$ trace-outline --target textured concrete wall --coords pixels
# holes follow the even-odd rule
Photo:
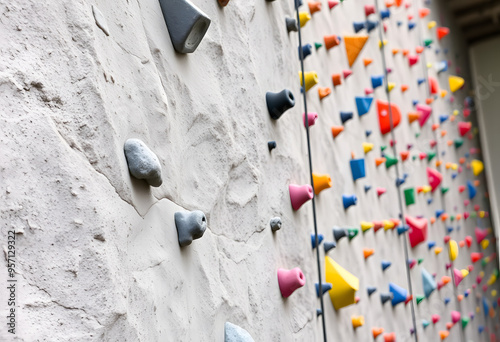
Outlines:
[[[0,8],[0,106],[0,164],[2,246],[7,250],[8,230],[16,231],[17,337],[23,341],[221,341],[224,335],[224,322],[229,321],[246,329],[256,341],[322,341],[321,321],[314,313],[319,306],[314,287],[317,277],[315,253],[311,248],[312,210],[310,202],[294,213],[290,205],[288,183],[309,183],[307,145],[302,119],[303,106],[298,80],[297,33],[286,34],[285,16],[294,16],[292,1],[232,1],[223,9],[213,0],[193,1],[213,20],[206,36],[194,54],[180,55],[174,52],[158,1],[2,1]],[[380,136],[374,104],[366,116],[349,121],[339,138],[332,140],[330,126],[340,124],[339,110],[355,110],[354,97],[370,86],[370,76],[383,74],[376,29],[352,69],[353,74],[320,103],[316,87],[307,93],[309,110],[318,112],[320,118],[311,129],[313,171],[332,175],[333,187],[317,196],[318,230],[332,241],[332,226],[359,226],[360,221],[382,220],[400,215],[394,169],[376,168],[374,159],[391,138]],[[325,316],[329,341],[370,341],[372,325],[397,334],[398,341],[411,340],[411,306],[382,306],[378,297],[390,281],[408,288],[402,236],[393,231],[373,233],[373,229],[349,242],[341,240],[330,256],[360,279],[359,304],[335,311],[325,295]],[[423,5],[416,2],[407,10],[396,7],[387,23],[389,81],[398,84],[390,95],[404,115],[395,135],[399,152],[409,143],[415,144],[411,154],[429,150],[428,142],[433,136],[429,122],[416,140],[417,125],[409,126],[406,115],[412,109],[412,99],[426,100],[425,84],[417,88],[417,78],[423,77],[422,60],[411,69],[401,54],[392,57],[390,48],[415,49],[419,27],[408,33],[407,16]],[[450,284],[416,308],[420,340],[438,340],[437,330],[444,330],[451,310],[460,307],[463,316],[476,310],[476,291],[457,305],[454,296],[470,288],[481,268],[478,264],[455,292]],[[321,42],[323,34],[353,35],[352,21],[364,20],[363,5],[373,3],[367,0],[347,0],[329,12],[327,2],[303,29],[303,43]],[[128,138],[140,138],[157,154],[163,169],[163,185],[157,189],[130,177],[122,146]],[[444,8],[431,4],[432,18],[452,28],[452,34],[425,52],[428,62],[449,59],[467,75],[466,54]],[[331,86],[331,75],[348,68],[343,44],[327,52],[323,47],[305,60],[305,69],[319,72],[319,86]],[[205,211],[209,226],[204,236],[186,248],[179,248],[173,214],[182,209]],[[437,257],[423,245],[410,251],[410,258],[424,258],[424,263],[410,271],[415,294],[422,294],[420,266],[439,276],[446,274],[447,249]],[[296,95],[296,106],[276,122],[269,118],[264,93],[288,88]],[[290,268],[301,267],[308,282],[287,299],[281,297],[276,274],[277,267]],[[443,173],[450,190],[443,198],[450,216],[464,211],[463,200],[467,196],[456,189],[472,176],[466,169],[452,182],[450,170]],[[445,142],[457,136],[456,123],[461,117],[442,126],[449,134],[438,140],[443,162],[456,162],[477,140],[468,141],[457,151]],[[363,141],[373,142],[376,148],[366,156],[367,178],[353,183],[348,163],[352,152],[361,158]],[[404,213],[429,217],[442,206],[439,192],[432,196],[418,195],[418,202]],[[404,187],[426,185],[425,162],[417,159],[399,165],[410,175]],[[460,109],[469,87],[468,77],[465,89],[458,92],[452,105],[448,95],[434,103],[434,116]],[[488,220],[472,220],[453,224],[452,239],[461,240],[477,225],[488,227]],[[7,317],[7,272],[1,268],[0,317]],[[438,222],[430,227],[429,238],[444,247],[445,224]],[[482,313],[465,330],[467,339],[479,340],[477,326],[484,323]],[[420,322],[434,313],[442,314],[442,321],[423,332]],[[96,25],[92,10],[93,4],[103,13],[109,37]],[[358,205],[344,212],[341,194],[358,194]],[[462,248],[455,267],[464,269],[469,263],[469,250]],[[365,315],[365,325],[353,332],[350,315]],[[272,234],[268,221],[277,215],[284,221],[281,230]],[[378,199],[373,189],[365,195],[364,184],[388,188],[387,193]],[[476,202],[487,209],[482,180]],[[375,248],[375,255],[364,262],[361,248]],[[418,23],[425,37],[436,37],[426,29],[427,18]],[[449,340],[460,341],[461,328],[453,327]],[[382,258],[394,263],[384,274],[380,267]],[[375,286],[380,290],[368,299],[365,286]],[[1,339],[14,339],[1,322]],[[279,147],[269,153],[266,142],[276,140]],[[385,100],[385,91],[379,87],[373,97]],[[375,59],[366,69],[361,60],[364,56]],[[438,76],[442,88],[447,89],[447,75]],[[411,87],[404,95],[399,88],[404,82]],[[453,301],[445,307],[443,298],[449,296]],[[374,131],[369,138],[364,137],[366,128]],[[487,277],[496,265],[486,267]],[[486,255],[496,250],[493,242]]]

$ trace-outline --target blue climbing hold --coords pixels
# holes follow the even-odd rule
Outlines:
[[[412,105],[415,106],[420,102],[417,100],[412,100]]]
[[[382,75],[378,76],[371,76],[371,78],[372,88],[375,89],[378,87],[383,85],[384,76]]]
[[[366,23],[366,28],[369,34],[372,30],[374,30],[378,25],[378,21],[372,21],[368,20]]]
[[[446,61],[441,61],[436,64],[437,73],[439,73],[444,72],[448,70],[448,62]]]
[[[364,97],[356,96],[355,99],[356,104],[358,112],[358,115],[361,116],[369,112],[370,107],[372,103],[373,99],[372,97]]]
[[[356,205],[357,199],[356,195],[347,195],[343,194],[342,197],[344,209],[348,209],[350,206],[355,205]]]
[[[302,46],[303,59],[305,60],[307,56],[311,55],[312,51],[312,45],[310,44],[306,44]],[[299,49],[299,61],[300,59],[300,46]]]
[[[389,284],[389,291],[393,294],[392,305],[395,306],[400,303],[401,303],[405,302],[408,294],[407,290],[391,282]]]
[[[372,133],[372,131],[370,130],[366,130],[365,133],[366,137],[369,137]]]
[[[434,241],[428,241],[427,246],[428,244],[428,248],[429,250],[436,246],[436,242]]]
[[[371,296],[375,291],[376,293],[376,287],[369,286],[368,288],[367,286],[367,290],[368,296]]]
[[[487,298],[486,300],[486,296],[483,296],[482,304],[483,306],[483,310],[485,317],[488,317],[489,309],[489,304]]]
[[[371,186],[369,185],[365,185],[364,187],[365,193],[369,191],[371,188]]]
[[[363,159],[352,159],[350,160],[350,164],[353,180],[355,181],[360,178],[364,178],[366,176],[365,169],[365,160]]]
[[[467,182],[467,186],[469,195],[469,199],[473,199],[476,196],[477,190],[473,183],[469,180]]]
[[[332,284],[330,283],[322,283],[322,288],[321,295],[322,295],[328,291],[332,289]],[[315,283],[316,292],[318,299],[320,296],[319,283]]]
[[[454,179],[459,175],[456,173],[454,173],[451,175],[452,179]]]
[[[353,25],[355,33],[357,33],[365,28],[365,23],[363,22],[353,22]]]
[[[387,9],[383,9],[385,10],[380,10],[380,16],[382,20],[390,17],[390,11]]]
[[[316,241],[315,234],[313,233],[311,233],[311,239],[312,247],[313,249],[317,247],[316,245]],[[322,234],[318,234],[318,246],[323,241],[324,237]]]
[[[447,227],[447,232],[450,233],[454,230],[454,228],[450,226]]]
[[[408,231],[409,229],[409,227],[407,226],[398,226],[397,230],[398,234],[399,235],[400,235]]]
[[[444,300],[445,305],[446,305],[452,300],[448,297],[445,297]]]
[[[380,294],[382,305],[391,300],[392,300],[393,296],[393,294],[391,293],[382,293]]]
[[[431,198],[427,199],[428,206],[429,205],[434,201],[432,200],[434,199]]]
[[[415,28],[416,24],[415,22],[410,22],[412,21],[408,22],[408,30],[413,30],[411,29]]]
[[[436,218],[438,218],[446,211],[442,210],[436,210],[435,214]]]
[[[382,270],[384,271],[391,266],[391,262],[383,260],[382,259],[381,264]]]
[[[353,118],[353,113],[351,112],[340,112],[341,121],[343,124],[347,121]]]
[[[397,25],[398,27],[402,25],[404,23],[401,21],[397,21]]]
[[[437,284],[433,276],[427,271],[426,271],[423,267],[421,271],[423,282],[423,288],[426,298],[428,298],[431,294],[437,288]]]
[[[448,120],[449,116],[447,115],[440,115],[439,118],[440,123],[443,123]]]
[[[478,333],[480,334],[484,331],[485,327],[481,325],[481,326],[478,327]]]
[[[417,81],[418,85],[420,85],[425,82],[425,78],[418,78]]]

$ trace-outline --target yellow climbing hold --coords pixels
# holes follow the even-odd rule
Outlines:
[[[427,24],[428,28],[428,29],[432,29],[433,28],[437,25],[436,21],[431,21]]]
[[[351,316],[352,325],[354,329],[355,329],[364,325],[364,317],[362,316]]]
[[[449,243],[449,255],[450,261],[454,261],[457,258],[458,254],[458,245],[456,241],[454,240],[450,240]]]
[[[317,81],[319,81],[317,72],[313,71],[309,72],[305,72],[305,91],[307,91],[311,88],[319,82]],[[299,71],[299,75],[300,81],[301,86],[303,86],[302,77],[302,73],[303,72]]]
[[[392,82],[388,82],[388,90],[389,92],[393,90],[395,88],[396,84]]]
[[[387,220],[383,220],[383,222],[384,230],[386,231],[390,229],[393,229],[395,227],[395,223],[393,221]]]
[[[379,40],[378,44],[380,49],[381,48],[383,47],[381,46],[385,46],[387,44],[387,40],[383,39],[385,40],[381,41]]]
[[[451,92],[454,92],[460,89],[464,84],[464,79],[458,76],[449,76],[449,84]]]
[[[481,246],[484,250],[485,249],[489,246],[489,240],[487,239],[483,239],[485,240],[481,241]]]
[[[422,187],[422,192],[425,193],[429,193],[432,189],[433,188],[429,185],[426,185]]]
[[[441,98],[444,98],[447,94],[448,93],[447,90],[441,90],[440,93]]]
[[[463,278],[467,277],[469,273],[470,272],[466,269],[462,269],[461,272]]]
[[[374,227],[374,224],[372,222],[362,221],[360,225],[361,225],[361,228],[363,232],[365,232],[370,229]]]
[[[301,12],[299,13],[300,25],[302,27],[304,27],[306,24],[311,18],[310,14],[307,12]]]
[[[477,176],[484,170],[484,165],[482,161],[478,160],[472,160],[470,164],[471,167],[474,175]]]
[[[355,294],[359,289],[359,279],[344,269],[331,258],[327,256],[325,258],[325,279],[327,283],[335,284],[329,292],[330,298],[335,309],[337,310],[356,303]]]
[[[436,247],[434,251],[436,255],[440,254],[442,252],[443,248],[441,247]]]
[[[456,116],[460,115],[459,114],[459,110],[454,109],[456,110],[453,111],[453,115]]]
[[[364,142],[363,144],[362,142],[362,146],[365,154],[366,154],[372,150],[374,146],[374,145],[375,144],[371,143]]]
[[[482,218],[486,217],[485,216],[485,211],[480,211],[479,213],[479,217]]]

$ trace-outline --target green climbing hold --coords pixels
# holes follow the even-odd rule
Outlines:
[[[417,259],[419,265],[425,260],[422,258],[418,258],[420,259]]]
[[[450,215],[450,220],[452,223],[455,219],[455,216],[453,215],[451,217]]]
[[[464,329],[468,324],[470,320],[470,317],[464,316],[466,317],[462,317],[461,321],[462,329]]]
[[[417,295],[416,297],[416,301],[417,305],[421,303],[425,298],[425,296],[421,295]]]
[[[483,268],[487,266],[488,261],[487,258],[483,258],[481,261],[481,265]]]
[[[424,43],[426,47],[431,45],[433,42],[433,40],[431,39],[426,39],[425,38]]]
[[[420,134],[418,131],[415,135],[416,139],[417,138],[421,135]]]
[[[316,42],[314,43],[316,50],[317,50],[323,46],[323,44]]]
[[[412,159],[414,162],[417,158],[417,156],[415,155],[414,156],[413,154]]]
[[[354,228],[350,228],[346,229],[348,230],[348,239],[351,240],[358,235],[359,231],[358,229]]]
[[[386,168],[388,168],[398,163],[398,159],[394,157],[387,155],[385,156],[386,160],[386,164],[385,162]]]
[[[500,277],[499,276],[499,270],[497,269],[496,268],[493,272],[493,274],[495,277],[496,278]]]
[[[449,187],[441,187],[441,193],[444,194],[449,191]]]
[[[472,218],[476,218],[477,216],[476,212],[474,211],[473,210],[470,214],[471,219]]]
[[[454,144],[455,148],[458,148],[462,146],[464,142],[464,140],[460,138],[458,138],[454,140]]]
[[[427,155],[427,159],[429,163],[436,155],[436,152],[428,152]]]
[[[414,188],[408,188],[404,190],[404,193],[406,206],[408,206],[415,203],[415,192]]]
[[[379,148],[381,148],[381,151],[383,151],[388,147],[385,145],[383,145]]]

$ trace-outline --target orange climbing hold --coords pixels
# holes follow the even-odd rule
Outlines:
[[[369,65],[373,62],[373,60],[369,58],[364,58],[363,61],[365,67]]]
[[[335,87],[342,84],[341,74],[333,74],[332,76],[332,80],[333,84]]]
[[[409,113],[408,114],[408,119],[410,124],[415,121],[417,121],[420,117],[420,113],[418,112],[411,112]]]
[[[395,48],[393,49],[392,50],[392,54],[395,55],[398,53],[399,53],[400,50]]]
[[[430,14],[430,9],[426,8],[422,8],[418,10],[418,11],[420,18],[423,18]]]
[[[372,334],[374,339],[375,339],[384,332],[384,329],[380,327],[381,328],[377,327],[373,327],[372,330]]]
[[[407,91],[409,88],[409,86],[404,84],[402,85],[401,86],[401,90],[403,93]]]
[[[365,248],[363,250],[364,259],[366,260],[369,257],[373,255],[375,251],[373,250],[375,249],[371,249]]]
[[[319,87],[318,90],[318,92],[320,100],[321,100],[331,94],[331,89],[328,87]]]
[[[439,124],[436,123],[432,125],[432,130],[434,131],[438,129],[439,128]]]
[[[441,133],[441,137],[442,137],[446,136],[447,132],[446,130],[442,130]]]
[[[365,45],[367,40],[368,40],[369,36],[365,35],[367,36],[344,36],[344,40],[346,49],[347,59],[348,57],[349,66],[352,67],[359,54]]]
[[[431,98],[426,98],[426,104],[429,105],[433,103],[433,99]]]
[[[324,36],[325,48],[328,50],[340,44],[340,42],[338,38],[338,36],[334,35],[326,35],[328,36]]]
[[[449,335],[449,331],[445,330],[441,330],[443,331],[439,331],[439,335],[441,339],[441,340],[445,340]]]
[[[333,137],[336,138],[344,129],[344,127],[342,126],[332,126],[331,129]]]
[[[320,1],[316,1],[318,2],[308,2],[308,6],[311,14],[314,14],[316,12],[321,11],[321,9],[322,5]]]
[[[410,152],[408,151],[403,151],[401,152],[400,153],[400,154],[402,161],[408,160],[407,159],[409,156]]]
[[[409,54],[409,50],[407,49],[403,49],[402,52],[403,56],[407,56]]]
[[[378,158],[375,158],[375,160],[376,166],[380,166],[382,164],[386,162],[386,158],[382,157]]]

